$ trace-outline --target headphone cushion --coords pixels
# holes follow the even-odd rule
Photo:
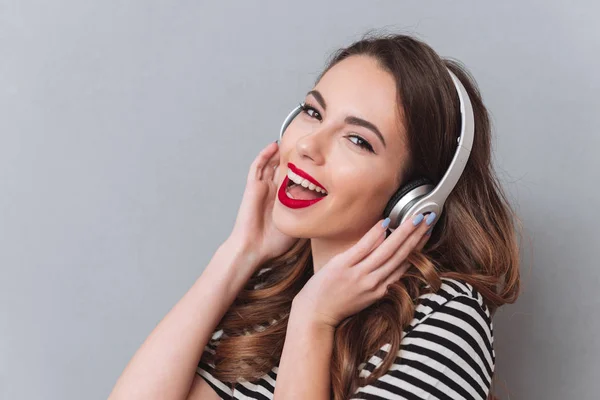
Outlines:
[[[410,192],[420,186],[431,184],[433,183],[427,178],[419,178],[414,180],[399,188],[395,193],[387,204],[385,208],[383,216],[388,217],[394,207],[399,201],[403,197]]]

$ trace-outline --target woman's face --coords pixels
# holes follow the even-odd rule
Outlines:
[[[374,58],[366,56],[351,56],[332,67],[304,99],[307,106],[289,125],[280,143],[280,162],[277,181],[279,189],[289,169],[288,162],[306,173],[322,184],[327,193],[324,198],[307,207],[297,208],[287,207],[276,197],[273,212],[273,219],[277,228],[285,234],[298,238],[321,238],[345,240],[352,240],[365,233],[380,218],[385,206],[398,187],[400,175],[406,159],[406,148],[403,142],[405,133],[397,103],[396,84],[392,75],[380,67]],[[304,198],[303,193],[299,193],[296,198]]]

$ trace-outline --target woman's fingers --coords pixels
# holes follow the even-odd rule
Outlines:
[[[260,179],[263,180],[268,180],[266,179],[273,180],[274,165],[279,162],[279,146],[276,144],[270,144],[275,148],[270,152],[268,154],[268,158],[262,166],[260,173]]]
[[[421,222],[421,224],[415,228],[401,244],[400,246],[394,254],[382,264],[376,265],[374,266],[370,265],[371,271],[369,274],[369,278],[376,282],[384,282],[400,268],[404,268],[408,265],[404,262],[408,256],[422,241],[426,239],[424,236],[429,227],[425,222]]]
[[[263,169],[273,155],[278,149],[277,144],[273,142],[264,148],[260,152],[252,163],[250,167],[247,179],[250,180],[260,180],[262,176]]]
[[[275,185],[277,186],[279,183],[279,161],[278,164],[274,167],[272,180]]]
[[[398,252],[405,240],[415,231],[422,229],[421,225],[425,224],[422,222],[416,226],[412,222],[417,220],[417,216],[413,216],[405,221],[374,251],[366,258],[361,263],[358,267],[362,269],[365,274],[368,274],[378,268]]]
[[[384,220],[380,219],[358,242],[347,250],[341,255],[345,263],[349,266],[353,266],[358,263],[371,253],[383,240],[386,236],[384,234],[387,228],[383,228],[382,224]]]
[[[418,243],[415,248],[419,250],[422,250],[429,239],[431,237],[429,233],[429,235],[425,234]],[[434,226],[432,225],[427,229],[430,229]]]
[[[375,295],[379,298],[383,297],[387,292],[389,286],[394,283],[398,281],[404,274],[410,266],[408,263],[403,263],[400,267],[395,270],[384,282],[384,283],[377,288]]]
[[[276,172],[276,167],[278,167],[280,160],[280,155],[279,148],[277,148],[268,161],[266,165],[263,169],[262,178],[264,180],[269,180],[274,181],[274,177]]]

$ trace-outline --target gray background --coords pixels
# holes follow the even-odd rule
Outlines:
[[[600,204],[600,192],[595,185],[600,169],[598,123],[600,77],[598,3],[542,1],[469,2],[343,1],[316,2],[250,1],[226,2],[160,1],[0,1],[0,327],[0,399],[105,399],[125,365],[152,329],[191,286],[232,228],[250,163],[261,148],[276,139],[283,117],[303,98],[330,53],[374,27],[419,35],[441,54],[462,60],[476,77],[493,118],[495,167],[525,225],[523,248],[523,292],[517,304],[500,309],[495,318],[498,389],[502,399],[596,399],[600,388],[600,308],[598,263],[600,236],[595,227],[600,219],[591,206]]]

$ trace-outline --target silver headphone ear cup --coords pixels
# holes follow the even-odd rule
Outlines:
[[[399,225],[406,212],[414,203],[433,190],[435,186],[428,178],[419,178],[404,185],[397,191],[395,193],[385,207],[383,214],[383,218],[390,217],[391,221],[390,222],[389,229],[396,229]],[[402,209],[395,209],[399,207]]]
[[[291,111],[285,119],[280,129],[279,141],[282,137],[285,131],[289,125],[297,115],[301,112],[302,108],[302,105],[299,105]]]

